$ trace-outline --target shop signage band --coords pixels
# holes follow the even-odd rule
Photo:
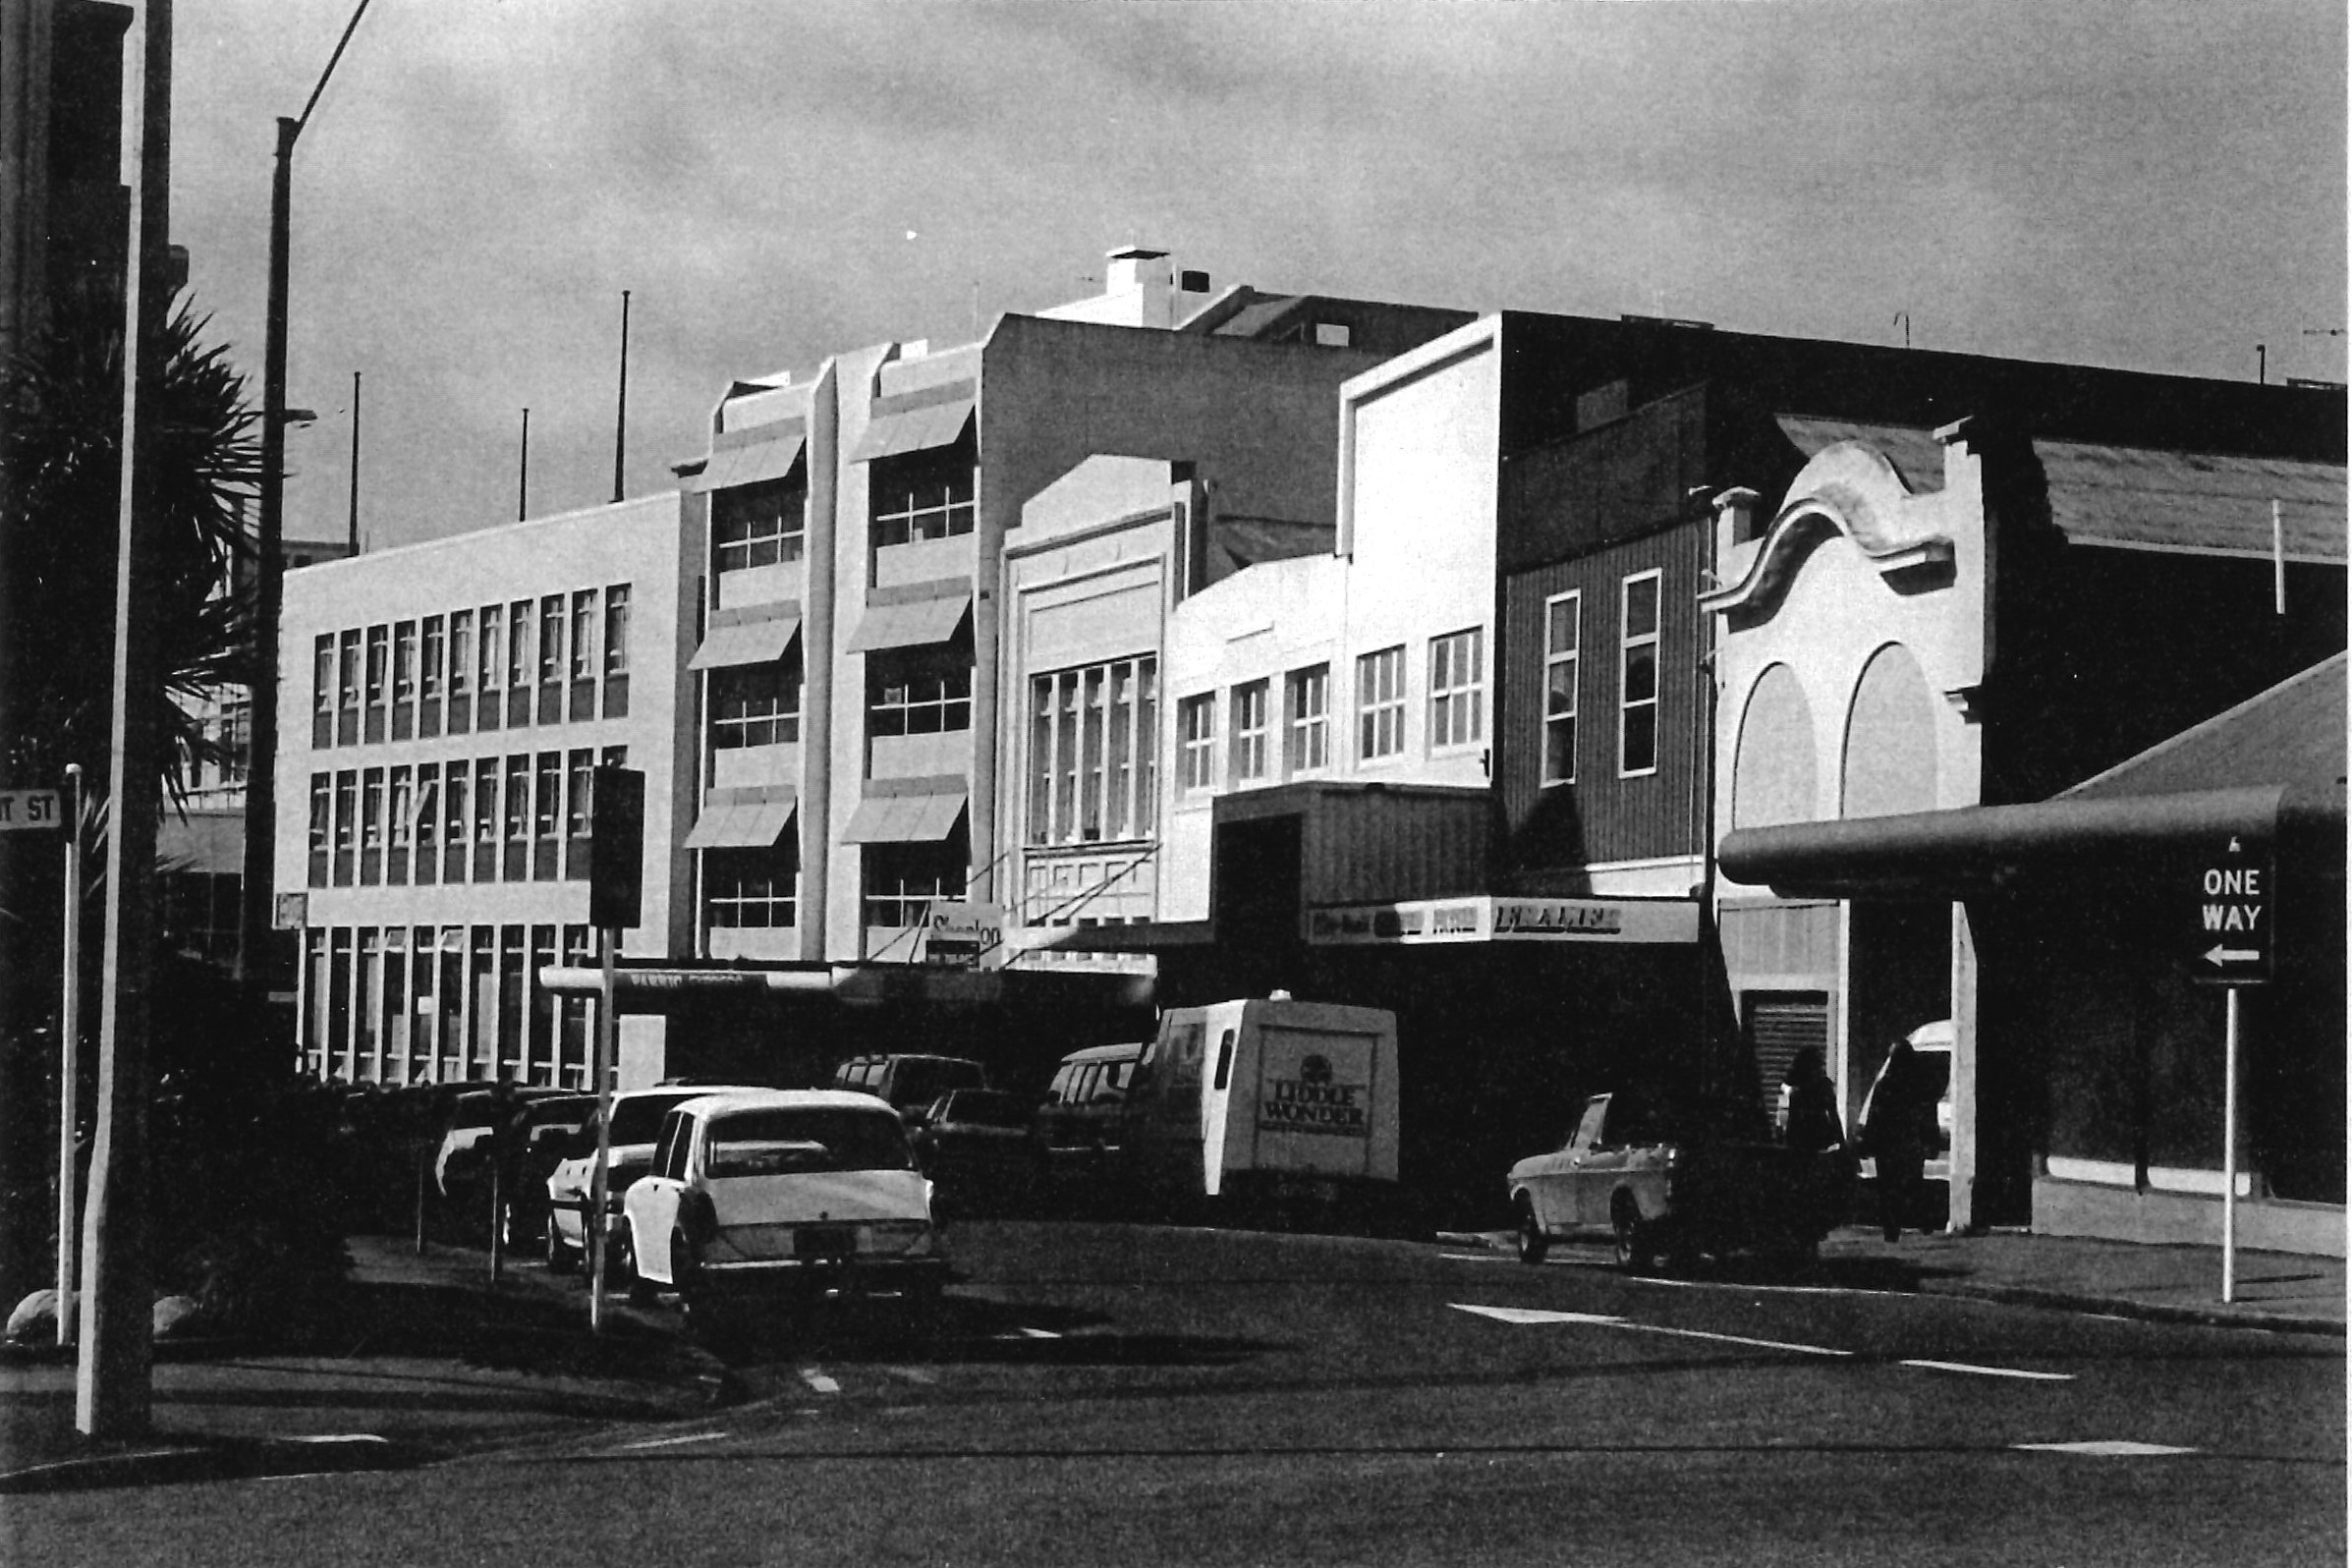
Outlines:
[[[1458,898],[1346,906],[1308,910],[1303,918],[1305,940],[1314,945],[1411,945],[1511,941],[1536,942],[1600,942],[1637,945],[1696,943],[1698,936],[1698,907],[1694,901],[1677,899],[1625,899],[1535,898],[1478,895]]]

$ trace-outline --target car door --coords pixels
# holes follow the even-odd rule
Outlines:
[[[671,1244],[686,1184],[689,1154],[696,1125],[694,1116],[682,1109],[673,1109],[665,1118],[655,1146],[651,1170],[629,1188],[624,1203],[640,1276],[666,1283],[675,1282]]]
[[[1570,1224],[1586,1230],[1607,1226],[1610,1198],[1624,1163],[1623,1148],[1613,1143],[1612,1112],[1618,1096],[1605,1094],[1593,1097],[1570,1145],[1569,1157],[1562,1181]]]
[[[589,1199],[588,1184],[592,1177],[598,1134],[598,1119],[592,1112],[568,1146],[566,1157],[559,1161],[546,1182],[551,1208],[551,1222],[567,1245],[579,1250],[586,1247],[585,1205]]]

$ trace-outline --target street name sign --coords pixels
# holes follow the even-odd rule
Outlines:
[[[34,831],[57,830],[63,825],[59,792],[55,790],[0,790],[0,831]]]
[[[2215,853],[2201,858],[2195,869],[2192,977],[2200,982],[2238,985],[2268,982],[2271,976],[2274,924],[2274,871],[2268,844],[2234,833]]]

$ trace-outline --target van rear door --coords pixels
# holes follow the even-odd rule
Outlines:
[[[1258,1027],[1258,1094],[1252,1122],[1254,1149],[1249,1165],[1258,1169],[1338,1177],[1375,1176],[1372,1155],[1375,1096],[1387,1087],[1378,1083],[1382,1065],[1377,1035],[1297,1027],[1270,1020]]]

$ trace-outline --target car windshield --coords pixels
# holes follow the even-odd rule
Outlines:
[[[903,1127],[895,1116],[882,1112],[831,1107],[751,1109],[715,1119],[707,1138],[703,1169],[712,1179],[827,1171],[906,1170],[913,1164]]]
[[[670,1109],[686,1100],[709,1092],[704,1089],[667,1093],[634,1095],[614,1102],[610,1142],[615,1145],[650,1144],[657,1138],[662,1118]]]
[[[1031,1119],[1029,1101],[1010,1092],[987,1091],[962,1091],[949,1096],[941,1120],[1002,1129],[1027,1129]]]

